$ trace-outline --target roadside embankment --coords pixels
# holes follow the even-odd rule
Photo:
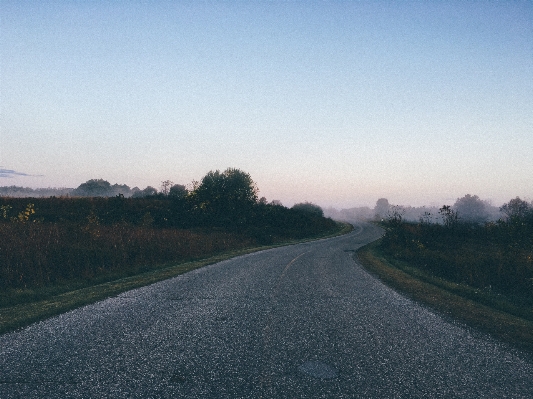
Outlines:
[[[501,310],[496,305],[490,306],[486,304],[491,302],[482,303],[472,299],[468,287],[460,287],[456,284],[427,275],[421,274],[419,269],[409,267],[408,264],[386,257],[379,247],[380,241],[378,240],[360,249],[355,255],[358,262],[366,269],[391,287],[417,301],[429,306],[445,316],[452,318],[490,334],[499,339],[529,352],[533,355],[533,321],[512,314]],[[492,303],[497,304],[497,297]]]
[[[85,286],[68,289],[64,287],[45,287],[32,290],[32,296],[38,299],[29,301],[23,297],[28,295],[21,291],[19,293],[20,298],[17,298],[17,291],[11,291],[13,298],[10,298],[14,305],[0,307],[0,334],[8,332],[61,313],[111,297],[132,289],[148,285],[163,280],[212,264],[231,258],[249,253],[292,244],[346,234],[353,230],[353,226],[346,223],[337,223],[335,228],[317,235],[311,238],[290,240],[272,245],[257,246],[236,250],[228,250],[213,256],[207,256],[194,261],[169,263],[154,270],[123,277],[97,284],[90,284]],[[22,303],[16,303],[18,299]]]

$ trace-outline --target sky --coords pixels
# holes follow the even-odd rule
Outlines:
[[[187,185],[210,171],[234,167],[249,173],[267,200],[279,200],[287,206],[304,201],[340,208],[375,205],[378,198],[387,198],[390,203],[413,206],[450,204],[470,193],[499,206],[515,197],[533,200],[533,1],[292,1],[48,1],[0,0],[0,186],[49,187],[75,187],[94,177],[133,187],[159,186],[164,179]]]

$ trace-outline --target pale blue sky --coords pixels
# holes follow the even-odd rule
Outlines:
[[[391,203],[421,205],[452,203],[469,192],[500,205],[517,195],[533,200],[533,1],[202,1],[0,1],[0,57],[1,65],[0,168],[22,174],[0,174],[0,185],[75,187],[91,178],[104,178],[112,183],[158,187],[163,179],[186,185],[211,170],[237,167],[251,174],[267,200],[278,199],[288,205],[308,200],[324,206],[348,207],[374,204],[379,197],[387,197]]]

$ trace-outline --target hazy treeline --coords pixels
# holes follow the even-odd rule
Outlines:
[[[0,197],[29,198],[64,197],[108,197],[123,196],[127,198],[132,197],[143,197],[161,194],[166,195],[171,191],[171,195],[179,191],[185,190],[185,186],[181,185],[175,185],[169,181],[164,182],[160,190],[153,187],[149,186],[142,190],[137,187],[130,188],[127,184],[112,184],[103,179],[91,179],[75,188],[33,188],[14,186],[6,186],[0,187]]]
[[[412,222],[419,222],[443,224],[444,220],[441,210],[442,207],[432,206],[425,206],[419,207],[396,205],[390,204],[386,198],[379,198],[373,208],[365,207],[357,207],[339,210],[332,208],[326,208],[324,211],[325,216],[330,217],[335,220],[341,220],[345,221],[356,220],[385,220],[395,214],[401,214],[402,220]],[[453,205],[444,205],[453,211],[458,220],[468,223],[475,223],[482,224],[488,222],[494,222],[507,216],[501,208],[493,205],[489,202],[481,199],[476,195],[467,194],[463,197],[457,199]],[[533,207],[533,202],[528,205]]]
[[[66,196],[70,195],[73,189],[71,188],[38,188],[34,189],[25,187],[13,186],[4,186],[0,187],[0,197],[8,197],[21,198],[30,197],[35,198],[55,196]]]
[[[161,191],[152,194],[127,197],[121,193],[113,197],[78,197],[20,198],[0,197],[0,287],[11,288],[42,286],[72,279],[95,279],[115,273],[130,273],[166,262],[189,260],[228,250],[273,243],[325,234],[338,228],[334,221],[323,217],[321,208],[308,202],[299,204],[290,209],[275,201],[269,203],[263,198],[258,198],[258,190],[250,175],[237,169],[210,172],[199,182],[193,182],[191,190],[168,181],[163,182]]]

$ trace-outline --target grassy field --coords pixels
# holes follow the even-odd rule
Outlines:
[[[370,244],[359,250],[356,255],[359,262],[369,271],[388,285],[414,299],[433,308],[443,315],[460,321],[488,333],[501,340],[533,354],[533,320],[531,316],[532,308],[524,304],[522,295],[518,301],[488,289],[480,289],[464,283],[458,283],[438,276],[417,266],[416,262],[410,262],[396,258],[389,252],[384,249],[382,240]]]

